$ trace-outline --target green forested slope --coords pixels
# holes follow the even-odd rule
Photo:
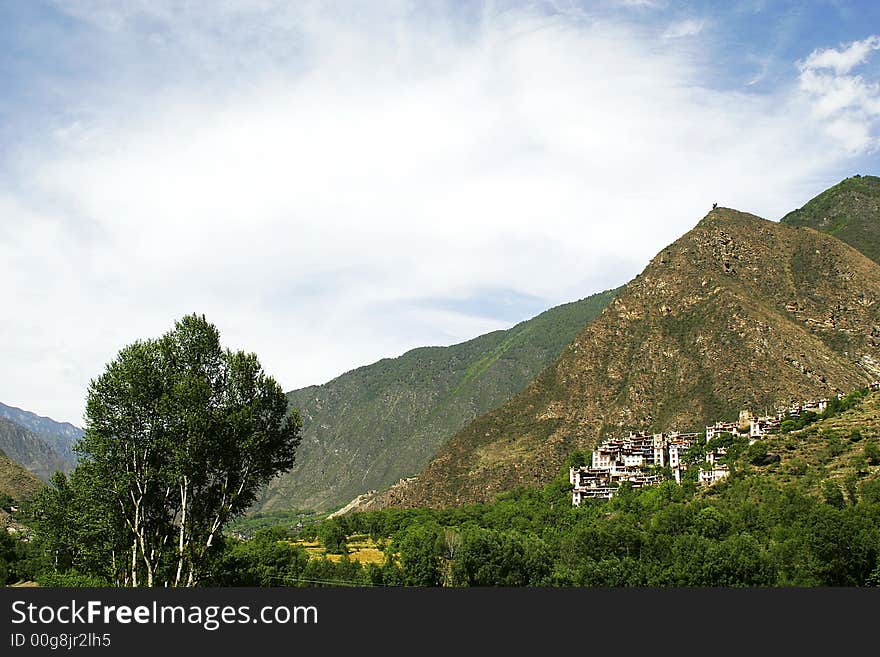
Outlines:
[[[815,197],[801,208],[786,215],[780,222],[793,226],[806,226],[832,235],[849,244],[875,261],[880,263],[880,178],[873,176],[854,176],[845,180]]]
[[[304,437],[293,469],[270,484],[257,508],[263,511],[303,508],[327,510],[339,507],[365,491],[380,489],[419,471],[446,439],[472,419],[492,409],[526,387],[541,370],[553,361],[578,332],[607,306],[615,292],[607,291],[573,303],[561,305],[506,330],[493,332],[454,346],[421,348],[349,372],[327,383],[290,392],[290,405],[300,409],[304,422]]]

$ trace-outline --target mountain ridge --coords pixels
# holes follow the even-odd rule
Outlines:
[[[56,471],[70,472],[74,466],[74,462],[61,455],[44,436],[37,434],[6,418],[0,418],[0,449],[10,458],[30,471],[43,481],[48,481]]]
[[[388,358],[354,369],[325,384],[288,392],[290,405],[299,409],[304,419],[304,436],[293,470],[271,482],[252,512],[300,508],[330,510],[343,506],[358,495],[387,486],[423,468],[441,443],[467,422],[499,404],[528,385],[540,369],[553,360],[580,329],[606,306],[616,291],[608,290],[577,301],[557,306],[505,330],[495,331],[449,347],[418,347],[396,358]]]
[[[810,228],[791,226],[727,208],[715,208],[689,232],[659,252],[646,267],[525,391],[467,426],[451,438],[416,479],[391,489],[376,500],[378,506],[446,506],[487,499],[518,485],[546,482],[572,450],[592,448],[602,434],[629,429],[699,429],[702,422],[735,414],[742,408],[761,408],[803,397],[820,397],[865,386],[880,375],[880,311],[880,267],[853,247]]]
[[[785,215],[779,222],[798,227],[808,227],[832,235],[849,244],[876,262],[880,262],[880,177],[865,175],[856,175],[842,181],[808,201],[804,206]]]
[[[5,418],[35,434],[42,436],[61,456],[68,460],[75,461],[76,457],[72,449],[77,440],[83,436],[83,430],[68,422],[59,422],[48,417],[42,416],[26,410],[0,403],[0,418]]]

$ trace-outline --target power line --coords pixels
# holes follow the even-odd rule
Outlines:
[[[288,584],[294,582],[299,582],[315,584],[322,584],[334,586],[365,587],[388,587],[389,585],[383,583],[381,584],[370,582],[355,582],[340,580],[331,580],[313,579],[301,577],[287,576],[270,576],[270,579]]]

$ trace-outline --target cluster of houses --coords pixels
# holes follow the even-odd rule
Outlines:
[[[653,467],[670,468],[677,483],[681,483],[683,472],[694,466],[687,461],[685,454],[696,442],[705,439],[706,444],[721,433],[728,433],[737,438],[747,437],[751,443],[778,429],[784,419],[809,411],[820,413],[827,408],[828,399],[801,402],[779,409],[775,415],[757,416],[748,411],[741,411],[737,422],[719,422],[706,427],[705,434],[672,432],[664,433],[630,432],[628,436],[605,439],[593,452],[590,466],[570,467],[570,482],[573,486],[572,503],[578,506],[584,499],[611,499],[622,483],[629,483],[634,488],[656,485],[663,481],[663,476],[647,469]],[[711,485],[729,476],[729,466],[721,462],[726,454],[726,447],[717,447],[706,452],[704,463],[699,465],[698,482],[703,485]]]

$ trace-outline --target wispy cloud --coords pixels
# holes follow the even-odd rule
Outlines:
[[[880,49],[880,36],[871,36],[866,39],[838,48],[815,50],[800,65],[800,88],[812,99],[814,115],[820,119],[829,134],[854,154],[877,148],[880,143],[875,129],[880,123],[880,83],[866,80],[860,75],[852,73],[854,69],[866,63],[873,52]]]
[[[855,41],[846,46],[839,49],[829,48],[815,50],[807,58],[802,65],[802,69],[811,70],[831,69],[838,75],[848,73],[858,65],[866,63],[872,52],[880,48],[880,36],[874,35],[860,41]]]
[[[697,35],[701,33],[705,26],[705,21],[700,19],[687,19],[670,24],[662,33],[662,37],[668,39],[675,39],[688,37]]]
[[[511,324],[514,313],[491,300],[501,294],[527,312],[624,283],[661,247],[691,227],[715,201],[775,218],[807,199],[816,179],[836,175],[851,151],[850,135],[816,130],[837,114],[811,114],[812,105],[788,87],[763,96],[714,88],[710,67],[676,42],[623,20],[524,6],[360,2],[337,8],[325,3],[117,2],[61,2],[79,36],[69,55],[95,69],[86,79],[52,78],[51,90],[67,109],[25,135],[0,174],[0,278],[14,321],[0,321],[0,400],[78,422],[86,384],[125,343],[160,333],[184,312],[205,312],[232,346],[253,349],[287,389],[326,380],[347,369],[424,344],[446,344]]]

